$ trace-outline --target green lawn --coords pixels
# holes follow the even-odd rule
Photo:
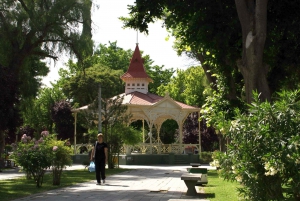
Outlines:
[[[237,188],[241,186],[238,182],[233,182],[227,181],[222,178],[220,178],[217,172],[218,171],[210,171],[212,170],[208,171],[208,184],[201,187],[201,190],[204,191],[205,198],[211,201],[241,201],[245,200],[241,198],[238,194]],[[291,198],[285,198],[282,200],[287,201],[291,201],[295,199]],[[285,192],[289,189],[285,188],[284,188],[284,192]],[[286,194],[283,195],[286,196]]]
[[[73,185],[79,183],[86,182],[91,180],[95,180],[95,173],[91,173],[85,169],[79,170],[68,170],[63,172],[61,179],[61,186],[52,186],[52,178],[51,174],[46,174],[44,177],[44,181],[42,187],[37,188],[35,183],[31,180],[28,180],[24,177],[14,179],[6,180],[0,180],[0,189],[1,201],[9,201],[15,199],[42,192],[50,190]],[[121,172],[128,171],[128,169],[106,169],[106,175],[108,176],[114,174],[120,173]]]
[[[236,189],[241,185],[237,182],[233,182],[227,181],[222,178],[219,178],[217,171],[210,171],[212,170],[208,171],[208,184],[201,187],[205,194],[206,199],[210,200],[211,201],[241,201],[241,200]]]

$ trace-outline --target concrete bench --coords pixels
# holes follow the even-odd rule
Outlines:
[[[189,164],[193,167],[198,167],[202,165],[199,163],[191,163]]]
[[[201,181],[200,179],[197,183],[197,185],[201,185],[206,184],[208,183],[207,174],[207,168],[203,168],[194,167],[190,168],[187,168],[187,170],[189,173],[193,173],[194,175],[194,173],[198,174],[198,173],[202,174]]]
[[[200,180],[201,180],[202,174],[197,174],[185,173],[181,176],[181,180],[185,180],[184,181],[188,189],[187,190],[186,195],[191,196],[197,195],[197,191],[196,191],[195,187],[199,179]]]
[[[181,198],[183,199],[168,199],[168,201],[210,201],[206,199],[198,199],[200,198],[196,199],[192,199],[188,198],[187,199]]]
[[[182,198],[184,199],[168,199],[168,201],[210,201],[206,199],[188,199],[190,198],[186,199]]]

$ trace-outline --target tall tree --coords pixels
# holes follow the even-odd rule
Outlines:
[[[147,32],[148,24],[153,22],[157,19],[163,19],[164,24],[177,39],[177,49],[179,53],[189,50],[191,56],[198,59],[204,69],[209,81],[216,85],[216,78],[212,75],[217,74],[228,87],[227,98],[232,100],[242,97],[244,87],[247,102],[251,101],[252,95],[252,90],[258,90],[261,94],[261,100],[270,100],[272,93],[279,90],[282,87],[293,89],[298,86],[299,80],[299,60],[296,55],[300,51],[299,40],[300,34],[297,30],[300,25],[295,22],[299,20],[298,10],[300,9],[300,4],[295,0],[286,2],[282,1],[269,1],[242,0],[234,2],[232,1],[206,0],[202,1],[186,0],[185,1],[179,0],[174,1],[166,0],[137,0],[134,6],[129,6],[130,14],[130,18],[121,18],[125,21],[125,26],[139,29],[140,31]]]
[[[74,128],[73,124],[74,122],[74,118],[72,115],[71,106],[67,101],[61,100],[63,101],[56,102],[53,106],[51,112],[51,116],[55,125],[55,130],[58,135],[57,137],[61,140],[71,139],[69,140],[72,141],[73,141],[74,137]]]
[[[78,51],[76,44],[78,43],[81,33],[79,28],[82,23],[82,15],[85,11],[85,6],[82,1],[66,0],[58,0],[54,1],[50,0],[39,1],[25,0],[18,0],[14,1],[8,0],[2,0],[0,6],[0,67],[2,72],[6,73],[6,76],[13,75],[6,84],[0,87],[13,86],[6,89],[4,96],[12,101],[4,106],[8,109],[1,109],[2,116],[11,116],[14,111],[18,111],[18,103],[21,91],[20,89],[24,81],[21,76],[26,70],[29,60],[33,58],[39,60],[47,57],[57,59],[64,50],[68,52],[74,52]],[[0,134],[1,141],[3,141],[3,131],[12,127],[9,127],[15,119],[7,118],[8,122],[1,125]],[[0,155],[3,149],[0,143]],[[19,116],[16,112],[14,116]],[[33,77],[36,75],[30,75]]]
[[[252,100],[252,93],[254,89],[261,93],[261,99],[270,101],[271,95],[267,79],[268,67],[263,61],[264,46],[265,46],[267,27],[267,8],[268,0],[259,1],[253,0],[235,0],[237,10],[242,29],[242,36],[243,48],[242,59],[237,61],[238,66],[243,76],[245,84],[246,99],[249,104]]]
[[[208,87],[207,81],[205,77],[203,69],[199,66],[197,67],[191,67],[186,70],[177,70],[177,72],[175,76],[171,78],[170,82],[166,85],[160,85],[158,88],[158,94],[163,95],[167,92],[169,93],[170,97],[178,101],[183,102],[187,104],[199,107],[201,107],[205,100],[204,90]]]
[[[66,99],[66,98],[60,89],[56,86],[55,86],[51,88],[41,88],[37,96],[31,99],[26,99],[26,100],[22,102],[21,107],[20,106],[23,122],[23,126],[29,126],[35,129],[37,133],[38,134],[40,134],[45,129],[51,133],[52,133],[53,127],[53,123],[54,123],[51,117],[51,114],[52,108],[55,104],[55,103]]]
[[[92,67],[86,68],[84,72],[80,71],[71,77],[66,79],[62,88],[63,91],[69,99],[73,99],[73,104],[77,103],[81,106],[90,104],[97,99],[99,83],[101,85],[102,96],[105,98],[109,98],[124,92],[124,87],[120,78],[124,71],[118,70],[113,70],[105,66],[99,64]]]

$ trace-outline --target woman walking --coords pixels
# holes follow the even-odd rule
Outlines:
[[[95,144],[94,148],[91,155],[91,161],[95,160],[95,169],[96,175],[97,185],[101,185],[101,178],[104,184],[105,182],[105,177],[106,179],[105,172],[105,166],[107,162],[107,158],[108,156],[107,152],[108,148],[107,149],[107,144],[103,142],[103,134],[101,133],[100,132],[97,136],[98,140]]]

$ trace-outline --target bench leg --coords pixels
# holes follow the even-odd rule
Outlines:
[[[190,196],[194,196],[197,195],[197,190],[196,192],[195,186],[197,182],[197,180],[184,180],[185,183],[188,189],[187,190],[186,195]]]

